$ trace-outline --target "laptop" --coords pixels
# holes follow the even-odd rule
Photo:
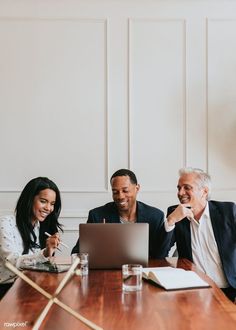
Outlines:
[[[85,252],[89,253],[89,269],[120,269],[123,264],[131,263],[140,264],[146,267],[148,264],[149,236],[149,224],[145,223],[126,224],[116,223],[88,223],[79,225],[80,243],[80,252]]]

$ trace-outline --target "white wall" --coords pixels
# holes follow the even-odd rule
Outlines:
[[[88,210],[111,200],[109,178],[114,171],[123,167],[129,167],[134,170],[141,184],[140,199],[165,211],[168,205],[176,202],[176,186],[179,168],[186,165],[203,168],[213,176],[213,199],[236,201],[236,155],[235,151],[236,131],[236,1],[187,1],[129,0],[125,1],[33,0],[0,0],[0,208],[0,214],[12,212],[21,189],[32,177],[46,175],[57,183],[62,193],[63,205],[61,220],[65,225],[64,239],[71,247],[75,243],[78,232],[78,223],[86,221]]]

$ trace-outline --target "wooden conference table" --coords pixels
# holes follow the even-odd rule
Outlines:
[[[198,270],[192,263],[185,259],[169,258],[158,261],[150,261],[150,266],[173,266],[195,271],[206,281],[210,284],[210,288],[193,289],[173,291],[167,291],[144,280],[141,292],[122,293],[121,270],[90,270],[89,275],[84,277],[74,276],[58,296],[60,300],[88,319],[104,329],[111,330],[142,330],[146,329],[169,330],[209,330],[236,329],[236,305],[230,302],[208,277]],[[48,300],[22,280],[18,278],[13,286],[0,302],[0,329],[31,329],[35,321],[46,304]],[[54,304],[49,311],[40,328],[48,330],[61,330],[88,329],[88,327],[69,314],[60,307]],[[54,274],[26,271],[25,274],[47,291],[52,294],[66,273]]]

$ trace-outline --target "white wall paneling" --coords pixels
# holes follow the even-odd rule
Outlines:
[[[129,59],[130,75],[129,96],[130,104],[129,108],[130,114],[130,166],[136,170],[141,176],[146,190],[153,190],[162,191],[173,189],[173,180],[176,176],[176,166],[180,167],[186,164],[186,138],[185,134],[186,106],[186,61],[185,24],[184,20],[149,20],[130,20],[130,53]],[[168,165],[168,173],[167,177],[162,175]]]
[[[236,69],[236,20],[219,20],[208,20],[208,111],[208,124],[209,148],[208,152],[209,162],[209,172],[214,176],[214,185],[217,189],[232,190],[236,191],[236,154],[235,150],[236,144],[236,77],[235,73]]]
[[[133,0],[120,1],[106,0],[57,0],[38,1],[34,0],[10,1],[0,0],[0,214],[12,213],[21,189],[33,177],[43,175],[50,177],[57,183],[62,193],[63,208],[61,218],[65,231],[62,239],[72,247],[77,239],[79,223],[85,222],[90,209],[108,202],[111,198],[109,183],[110,175],[120,167],[129,167],[135,171],[141,185],[139,199],[166,210],[167,206],[176,202],[176,187],[179,168],[186,165],[199,167],[209,171],[213,178],[213,198],[223,200],[236,200],[236,157],[234,152],[236,137],[236,83],[235,79],[236,57],[236,2],[224,0],[189,1]]]
[[[4,119],[0,123],[1,138],[0,143],[1,156],[5,161],[1,163],[0,180],[0,189],[4,191],[9,189],[14,190],[21,190],[22,183],[29,178],[39,175],[45,175],[55,178],[63,191],[102,191],[107,190],[108,144],[107,127],[107,35],[105,20],[93,19],[13,19],[0,19],[0,37],[2,49],[0,55],[1,71],[0,90],[1,96],[0,100],[2,112],[4,111]],[[88,172],[91,180],[86,180]]]

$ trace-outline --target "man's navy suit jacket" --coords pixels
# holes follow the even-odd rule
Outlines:
[[[164,227],[164,213],[157,208],[148,205],[141,202],[137,201],[137,223],[149,223],[149,258],[165,258],[168,254],[168,248],[169,246],[162,242],[166,241],[166,235]],[[120,218],[116,204],[113,201],[104,205],[89,211],[87,223],[102,223],[104,218],[107,223],[120,223]],[[79,238],[76,244],[71,253],[75,253],[79,252]],[[164,249],[164,244],[166,245]]]
[[[236,289],[236,204],[231,202],[209,201],[209,211],[214,235],[217,245],[223,268],[227,280],[230,286]],[[172,246],[176,241],[177,247],[179,258],[186,258],[193,262],[191,243],[190,221],[186,218],[175,224],[175,229],[167,234]],[[168,208],[167,215],[168,215],[176,208],[173,206]]]

